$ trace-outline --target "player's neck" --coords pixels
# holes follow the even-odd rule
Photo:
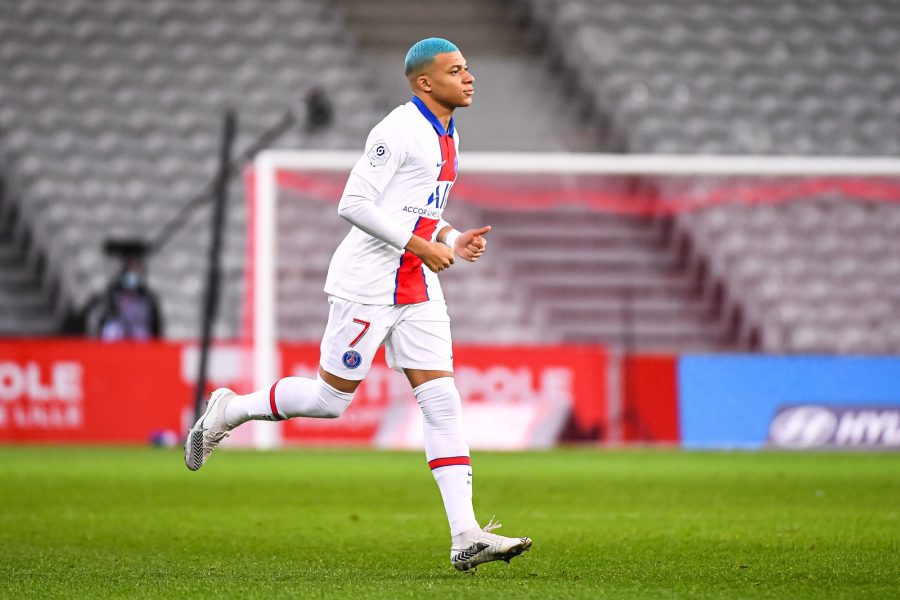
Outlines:
[[[435,116],[441,123],[445,130],[448,128],[450,120],[453,114],[453,108],[448,108],[438,103],[430,97],[432,96],[413,94],[422,101],[425,105]]]

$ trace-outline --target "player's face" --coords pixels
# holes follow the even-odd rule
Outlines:
[[[466,61],[461,52],[455,51],[436,55],[427,75],[431,88],[431,94],[433,99],[442,105],[450,109],[471,106],[474,93],[474,76],[469,72]]]

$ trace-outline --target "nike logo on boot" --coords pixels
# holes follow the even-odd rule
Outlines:
[[[465,550],[461,551],[454,556],[453,560],[456,562],[460,562],[469,560],[484,550],[489,547],[489,545],[481,542],[477,542]]]

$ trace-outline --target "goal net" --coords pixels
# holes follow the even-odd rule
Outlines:
[[[441,277],[454,325],[458,385],[468,397],[467,421],[481,423],[482,430],[469,432],[472,445],[507,448],[549,446],[560,439],[624,442],[648,427],[631,414],[627,358],[637,352],[725,351],[882,353],[900,351],[896,290],[900,287],[900,161],[894,159],[465,153],[445,217],[460,230],[490,224],[489,251],[477,265],[457,264]],[[322,288],[329,258],[349,227],[334,210],[358,152],[276,151],[260,154],[247,181],[249,212],[243,333],[252,354],[250,388],[261,389],[287,374],[314,374],[328,309]],[[404,380],[379,363],[340,423],[258,423],[251,443],[265,447],[299,440],[415,447],[417,422]],[[493,443],[498,418],[517,434]],[[594,367],[566,366],[566,356]],[[563,370],[540,370],[543,364]]]

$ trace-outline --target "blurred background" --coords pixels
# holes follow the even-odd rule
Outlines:
[[[207,386],[247,387],[253,311],[253,157],[258,149],[362,152],[368,130],[409,95],[401,64],[409,45],[424,37],[443,36],[460,46],[477,81],[474,107],[456,112],[463,166],[447,216],[460,229],[491,223],[490,251],[478,265],[453,268],[443,280],[454,324],[457,370],[474,447],[514,449],[569,443],[644,443],[707,447],[900,447],[900,160],[900,3],[895,0],[673,0],[662,2],[614,0],[381,1],[327,0],[1,0],[0,5],[0,442],[176,442],[191,421],[204,318],[214,316]],[[277,328],[281,374],[313,372],[328,311],[322,287],[330,256],[349,227],[335,213],[346,172],[315,173],[287,167],[278,173]],[[404,380],[379,362],[344,419],[285,423],[275,443],[418,447],[418,409]],[[659,169],[684,163],[682,174],[541,171],[531,175],[491,174],[487,157],[476,175],[465,172],[467,152],[528,153],[528,164],[540,164],[542,154],[647,155]],[[223,192],[222,248],[211,254],[213,197],[221,164],[224,114],[232,108],[238,126]],[[757,173],[714,174],[678,160],[692,156],[756,158]],[[213,255],[221,278],[215,314],[203,297]],[[828,162],[800,161],[790,175],[777,170],[796,157],[821,157]]]

